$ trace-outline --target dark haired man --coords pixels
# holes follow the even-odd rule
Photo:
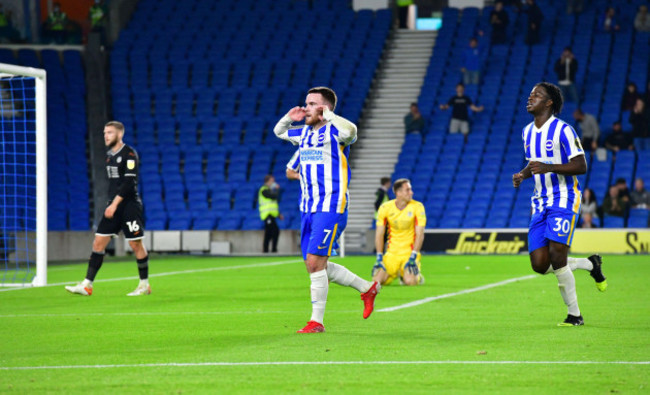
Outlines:
[[[380,180],[380,186],[377,190],[375,194],[376,199],[374,205],[375,209],[374,218],[376,221],[377,217],[377,213],[381,205],[389,200],[388,192],[391,186],[391,181],[390,177],[382,177]]]
[[[604,291],[608,285],[602,273],[600,256],[594,254],[588,258],[568,258],[568,252],[579,217],[581,198],[581,190],[576,176],[586,172],[587,167],[583,150],[578,136],[570,125],[555,117],[562,110],[563,100],[560,89],[553,84],[544,82],[535,85],[528,99],[527,110],[535,119],[523,129],[522,133],[525,155],[529,163],[524,169],[512,176],[513,187],[518,187],[524,179],[533,177],[535,181],[535,190],[531,200],[533,213],[531,218],[528,236],[529,255],[532,267],[535,272],[542,274],[553,272],[557,278],[561,295],[568,308],[567,318],[559,326],[578,326],[584,323],[578,304],[573,270],[578,269],[588,270],[594,279],[599,290]]]
[[[424,237],[424,229],[426,225],[426,215],[424,207],[420,202],[413,200],[413,191],[409,179],[399,179],[392,185],[396,198],[385,203],[379,209],[376,224],[375,245],[377,253],[377,259],[372,271],[373,279],[384,285],[389,284],[398,277],[405,285],[416,285],[424,282],[424,278],[420,273],[420,251]],[[384,256],[385,241],[384,236],[387,231],[390,235],[390,243]]]
[[[134,252],[137,262],[140,280],[136,289],[127,296],[149,295],[151,290],[148,280],[148,253],[142,241],[144,235],[143,206],[137,190],[139,161],[136,151],[131,147],[123,142],[125,129],[123,123],[116,121],[111,121],[106,124],[103,131],[105,144],[109,149],[106,159],[106,168],[109,181],[108,202],[103,217],[98,225],[87,270],[86,278],[80,284],[64,287],[68,292],[86,296],[92,295],[95,276],[102,266],[106,247],[112,238],[122,231]]]
[[[307,324],[299,333],[315,333],[324,332],[323,320],[330,281],[357,289],[361,294],[364,305],[363,317],[368,319],[374,308],[374,300],[381,287],[377,282],[370,282],[362,279],[344,267],[328,260],[338,246],[337,241],[347,224],[347,214],[349,198],[348,190],[350,177],[349,148],[357,139],[357,126],[344,118],[334,114],[337,98],[333,90],[326,87],[315,87],[308,91],[304,107],[293,107],[276,125],[273,130],[277,137],[299,146],[299,167],[302,195],[300,206],[301,216],[301,249],[307,270],[310,275],[311,285],[312,317]],[[292,126],[292,122],[300,122],[304,120],[306,125]]]

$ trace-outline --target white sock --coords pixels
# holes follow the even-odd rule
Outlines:
[[[553,269],[551,264],[549,264],[549,266],[547,270],[544,274],[545,275],[553,272]]]
[[[311,321],[315,321],[322,324],[323,323],[324,315],[327,299],[328,289],[329,283],[326,270],[322,270],[310,274],[311,284],[311,290],[312,312]]]
[[[91,286],[92,286],[93,282],[93,281],[86,279],[85,278],[82,282],[82,286],[86,287]]]
[[[148,285],[148,279],[140,279],[139,285]]]
[[[558,286],[563,299],[568,308],[568,314],[575,316],[580,316],[576,291],[575,280],[573,273],[568,265],[554,271],[558,281]]]
[[[568,257],[567,259],[567,263],[569,267],[570,267],[572,271],[579,269],[590,271],[593,270],[593,264],[589,259],[585,258],[576,258]]]
[[[327,266],[327,275],[330,281],[343,286],[350,286],[362,293],[366,292],[372,285],[372,282],[367,281],[359,277],[344,266],[328,261]]]

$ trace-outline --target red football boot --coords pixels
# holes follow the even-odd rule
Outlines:
[[[300,330],[297,331],[297,333],[320,333],[325,331],[325,329],[323,325],[315,321],[309,321],[305,327]]]
[[[378,289],[379,284],[375,281],[367,292],[361,294],[361,299],[363,300],[364,304],[363,318],[366,319],[370,316],[374,309],[374,302],[376,297],[378,293]]]

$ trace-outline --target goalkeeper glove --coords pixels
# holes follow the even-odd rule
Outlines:
[[[412,252],[408,261],[406,265],[405,266],[405,270],[415,276],[419,275],[419,269],[416,263],[417,253],[416,251],[412,251]]]
[[[374,277],[375,274],[381,269],[385,271],[387,271],[384,265],[383,264],[383,254],[381,253],[377,253],[377,257],[375,265],[373,266],[371,275]]]

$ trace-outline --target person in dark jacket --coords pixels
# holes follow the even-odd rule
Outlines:
[[[578,63],[572,51],[571,47],[565,47],[560,58],[556,62],[554,68],[558,78],[558,84],[566,101],[578,102],[578,95],[575,83],[576,75],[578,68]]]
[[[526,39],[526,44],[531,45],[537,44],[540,40],[540,34],[541,26],[544,16],[540,7],[536,4],[535,0],[527,0],[526,2],[528,7],[525,12],[528,14],[528,29]]]

